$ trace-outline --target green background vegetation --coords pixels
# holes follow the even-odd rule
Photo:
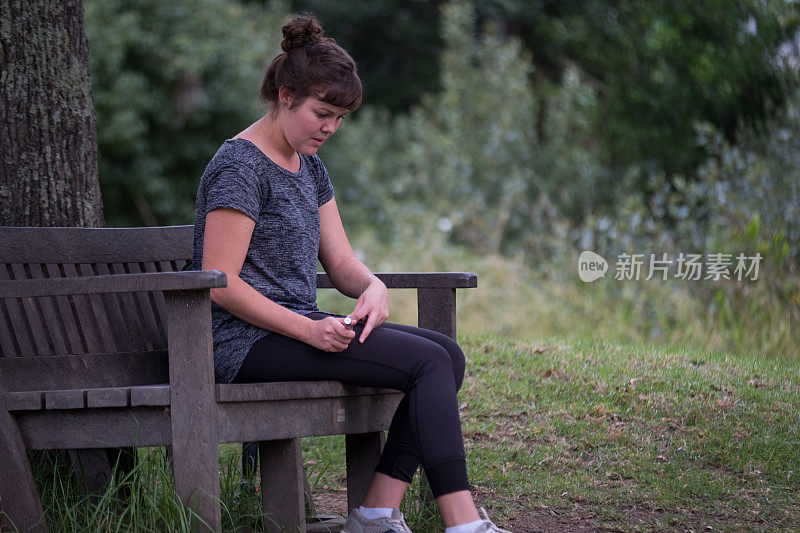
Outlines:
[[[580,526],[618,530],[794,530],[799,519],[797,474],[800,470],[798,357],[800,313],[800,16],[797,2],[771,0],[645,1],[628,0],[352,1],[84,0],[96,105],[101,184],[109,226],[191,224],[199,175],[222,141],[245,128],[265,111],[255,95],[265,64],[279,51],[280,25],[292,11],[311,10],[356,59],[365,83],[365,105],[348,119],[320,153],[330,172],[345,225],[357,254],[376,271],[472,271],[479,275],[479,288],[459,293],[459,332],[470,363],[460,398],[471,479],[480,503],[490,506],[499,524],[554,530]],[[98,498],[85,498],[45,467],[38,482],[53,530],[185,530],[193,518],[171,498],[169,467],[161,450],[140,450],[137,470],[118,482],[132,489],[128,500],[114,498],[118,484]],[[675,280],[615,281],[613,260],[621,253],[678,253],[763,255],[758,281]],[[257,495],[238,482],[238,446],[224,446],[222,452],[224,527],[248,529],[258,521]],[[342,438],[329,437],[304,441],[307,469],[316,493],[340,493],[344,476]],[[585,284],[577,276],[577,257],[582,250],[594,250],[612,263],[605,278]],[[435,512],[419,508],[412,496],[404,505],[414,531],[440,531]],[[390,295],[393,321],[415,323],[415,294],[399,291]],[[320,307],[348,313],[353,302],[330,291],[320,291]]]
[[[348,119],[321,153],[332,176],[343,218],[353,245],[374,270],[469,270],[478,273],[481,287],[463,297],[459,316],[465,331],[491,331],[532,338],[544,335],[598,335],[620,340],[668,343],[790,358],[796,357],[800,316],[800,98],[797,3],[780,1],[649,2],[584,0],[573,2],[329,2],[224,2],[220,0],[155,1],[86,0],[86,17],[96,101],[101,183],[109,226],[191,224],[198,176],[223,140],[236,134],[265,112],[255,95],[266,62],[279,51],[280,25],[291,12],[306,9],[319,15],[327,31],[351,51],[365,80],[365,105]],[[613,260],[621,253],[666,254],[673,259],[680,253],[763,254],[758,281],[615,281]],[[577,278],[577,255],[588,248],[612,261],[607,277],[586,285]],[[401,296],[392,310],[395,320],[413,320],[413,301]],[[348,306],[325,295],[323,305]]]

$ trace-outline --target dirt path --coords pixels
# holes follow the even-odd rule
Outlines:
[[[596,521],[592,518],[581,516],[581,513],[559,511],[544,509],[537,509],[528,514],[520,512],[511,523],[500,523],[501,527],[509,527],[513,533],[576,532],[610,532],[621,530],[598,527]],[[342,492],[326,492],[314,494],[314,499],[318,512],[329,514],[335,514],[346,515],[346,494]],[[491,508],[486,510],[491,514]]]

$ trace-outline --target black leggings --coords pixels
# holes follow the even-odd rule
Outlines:
[[[421,462],[426,472],[434,497],[469,488],[456,394],[463,380],[465,364],[464,355],[457,343],[447,336],[436,332],[415,327],[386,323],[372,331],[363,345],[357,341],[363,326],[358,323],[355,327],[356,335],[343,352],[325,352],[298,340],[272,332],[253,345],[234,380],[239,383],[279,381],[337,380],[346,384],[396,389],[406,394],[394,414],[385,446],[376,471],[409,483]],[[319,320],[330,315],[322,313],[311,313],[308,318]]]

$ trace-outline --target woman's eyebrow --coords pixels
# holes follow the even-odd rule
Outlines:
[[[328,113],[336,115],[338,114],[339,116],[343,117],[349,114],[349,110],[341,114],[336,113],[335,111],[323,105],[320,105],[317,109],[318,111],[323,110]]]

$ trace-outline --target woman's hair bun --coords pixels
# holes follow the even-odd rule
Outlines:
[[[319,21],[312,15],[306,13],[302,13],[294,17],[286,24],[282,27],[283,39],[281,47],[284,52],[288,52],[293,49],[303,47],[309,44],[325,41],[333,41],[332,39],[323,37],[323,29]]]

